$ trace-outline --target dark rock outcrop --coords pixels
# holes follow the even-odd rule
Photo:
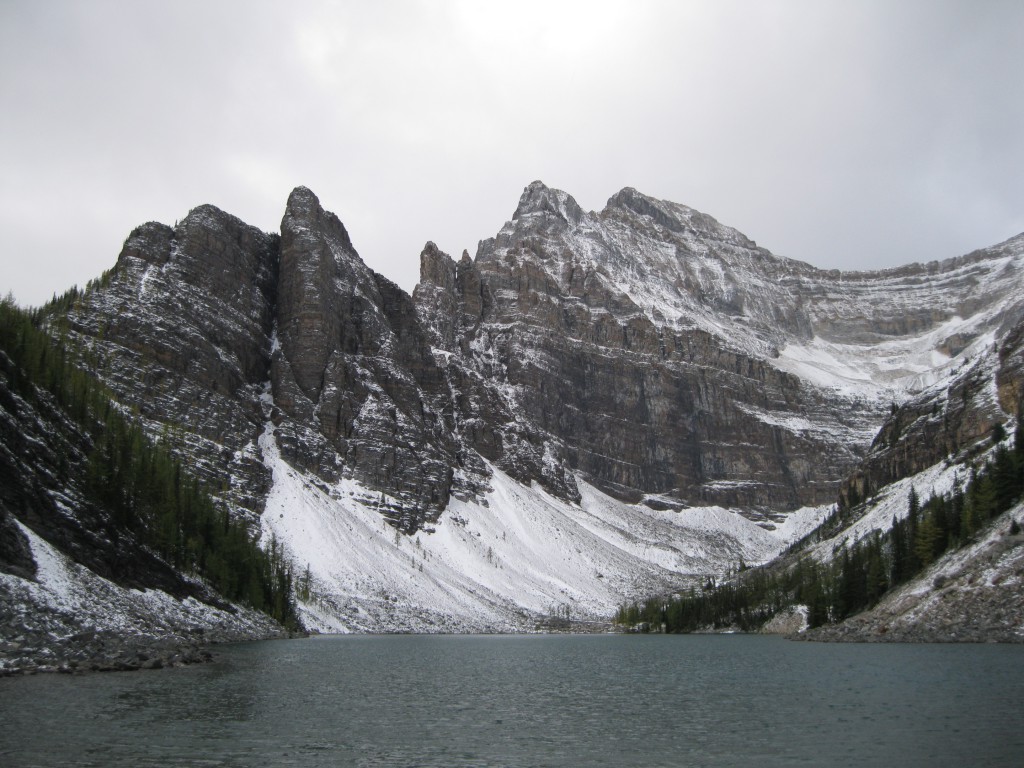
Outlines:
[[[379,506],[386,519],[411,532],[446,508],[459,449],[443,416],[450,406],[449,381],[437,364],[410,297],[370,269],[359,258],[343,225],[304,187],[290,195],[279,236],[264,234],[209,205],[195,209],[175,229],[150,223],[132,232],[112,273],[84,296],[70,314],[70,330],[102,359],[99,374],[126,406],[137,408],[153,434],[169,441],[234,511],[256,520],[268,490],[269,476],[257,444],[270,419],[284,458],[332,483],[347,472],[382,494]]]
[[[256,518],[270,478],[254,449],[264,424],[259,398],[269,377],[271,337],[276,303],[279,236],[266,234],[211,206],[202,206],[191,211],[174,229],[153,223],[138,227],[128,238],[113,270],[73,308],[69,316],[70,333],[92,349],[100,362],[97,373],[126,407],[136,409],[155,435],[169,441],[202,480],[214,488],[226,486],[223,496],[233,509]]]
[[[1013,416],[1021,412],[1021,394],[1024,388],[1024,322],[1020,321],[1006,336],[1002,344],[988,348],[978,357],[965,363],[943,386],[930,388],[893,409],[876,436],[865,459],[844,483],[840,493],[840,501],[847,506],[854,506],[890,483],[917,473],[944,460],[960,460],[963,453],[987,444],[1000,427],[1008,432]]]
[[[881,384],[846,386],[805,377],[803,363],[786,352],[816,344],[872,345],[934,333],[936,354],[958,355],[989,331],[1006,332],[1015,286],[1011,263],[1021,249],[1017,240],[955,260],[875,273],[827,272],[774,255],[708,215],[624,188],[599,213],[584,212],[570,195],[535,182],[525,189],[511,221],[457,262],[428,243],[421,254],[421,279],[412,297],[366,267],[339,218],[323,209],[313,192],[300,187],[289,196],[279,236],[264,234],[209,206],[198,207],[176,228],[147,224],[130,235],[111,277],[86,294],[70,315],[70,328],[102,358],[99,374],[127,406],[137,408],[155,434],[165,434],[235,510],[255,520],[269,487],[258,439],[270,428],[285,460],[331,483],[345,476],[360,480],[387,521],[410,533],[435,519],[452,497],[480,497],[493,465],[525,483],[536,482],[564,499],[577,499],[576,473],[619,498],[670,505],[717,504],[761,515],[826,503],[890,480],[981,438],[1000,415],[981,406],[987,373],[963,368],[941,405],[942,424],[930,426],[934,394],[915,395],[887,422],[891,393],[883,381],[913,373],[882,370]],[[1021,399],[1013,378],[1000,373],[1004,400]],[[905,451],[904,433],[929,444],[922,454]],[[954,329],[953,318],[977,315],[985,320]],[[1005,371],[1020,362],[1006,351]]]
[[[273,402],[285,418],[275,421],[283,455],[293,464],[309,469],[329,481],[348,471],[369,487],[386,494],[380,511],[392,522],[410,533],[445,509],[451,490],[456,446],[442,416],[447,407],[448,385],[419,324],[411,298],[389,281],[372,272],[358,257],[342,224],[333,214],[324,211],[311,191],[300,187],[291,194],[283,221],[277,330],[279,345],[273,356]]]

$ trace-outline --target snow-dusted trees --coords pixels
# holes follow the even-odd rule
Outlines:
[[[86,502],[105,512],[111,523],[111,535],[132,537],[180,571],[203,578],[229,600],[242,601],[269,614],[286,626],[298,623],[292,599],[292,578],[289,567],[276,545],[265,553],[242,521],[233,519],[226,510],[217,506],[205,488],[196,481],[164,445],[150,440],[128,410],[115,406],[112,394],[80,365],[85,353],[72,347],[58,329],[54,336],[45,330],[46,309],[30,313],[19,309],[10,298],[0,301],[0,351],[5,357],[2,369],[11,390],[30,403],[44,398],[64,415],[59,426],[76,432],[78,438],[61,443],[70,453],[57,461],[63,485],[78,487]],[[54,302],[73,301],[77,294],[70,292]]]
[[[711,628],[756,629],[781,609],[796,605],[805,605],[810,627],[843,620],[875,605],[888,590],[912,579],[944,553],[969,543],[987,523],[1013,506],[1024,495],[1024,444],[1018,419],[1017,438],[1012,449],[1003,444],[1006,431],[996,431],[997,446],[991,460],[973,473],[964,490],[957,486],[948,494],[934,494],[922,503],[913,487],[908,494],[906,516],[893,519],[889,532],[877,532],[839,550],[827,564],[794,553],[795,557],[772,565],[740,571],[729,581],[717,582],[710,578],[703,589],[669,599],[651,599],[619,608],[615,621],[626,626],[665,627],[667,632],[688,632]]]

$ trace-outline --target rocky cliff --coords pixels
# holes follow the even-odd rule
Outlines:
[[[482,242],[474,262],[465,255],[458,264],[431,248],[424,251],[416,304],[450,368],[499,392],[532,435],[541,435],[549,468],[567,466],[610,493],[632,501],[656,495],[661,503],[684,505],[717,504],[748,511],[780,511],[835,501],[842,482],[856,471],[891,408],[975,352],[986,333],[1001,335],[1021,313],[1017,264],[1024,246],[1020,239],[962,259],[877,273],[826,272],[770,254],[738,232],[686,207],[651,199],[629,188],[612,197],[601,213],[584,213],[569,195],[537,183],[527,188],[514,215],[496,238]],[[985,426],[961,434],[961,445],[983,436]],[[970,407],[971,417],[991,426],[991,420]],[[493,427],[501,418],[484,418]]]
[[[208,205],[195,209],[173,229],[156,223],[141,226],[129,236],[113,270],[78,302],[69,315],[71,334],[95,351],[99,374],[125,404],[136,409],[154,433],[168,438],[236,512],[258,519],[270,481],[257,442],[269,420],[278,437],[283,454],[293,464],[331,483],[346,474],[360,479],[374,494],[368,497],[388,520],[410,533],[446,508],[458,449],[442,418],[448,403],[448,386],[417,321],[410,297],[368,268],[355,253],[342,223],[302,187],[289,197],[280,235],[265,234]]]
[[[93,351],[97,374],[127,407],[138,412],[154,435],[174,442],[187,456],[193,471],[214,488],[222,489],[223,497],[235,509],[257,516],[268,488],[267,472],[252,449],[264,423],[260,399],[269,376],[271,348],[276,308],[279,236],[265,234],[209,205],[194,209],[173,228],[155,222],[140,226],[129,235],[113,268],[79,299],[68,315],[69,335]]]
[[[863,498],[878,487],[969,447],[1014,415],[1020,403],[1023,237],[953,260],[872,273],[825,271],[775,255],[704,213],[624,188],[600,212],[584,212],[569,194],[536,182],[526,187],[510,221],[457,262],[428,242],[420,255],[420,281],[411,297],[363,263],[341,221],[301,186],[287,200],[279,234],[266,234],[211,206],[200,206],[175,225],[145,224],[130,234],[113,269],[84,292],[67,313],[67,333],[90,350],[95,375],[202,476],[234,514],[290,543],[297,571],[306,563],[328,613],[366,629],[385,625],[402,580],[430,579],[442,593],[458,578],[471,578],[470,593],[507,618],[526,597],[467,568],[496,568],[538,550],[531,530],[492,527],[493,541],[470,537],[474,514],[506,516],[511,481],[530,494],[522,508],[599,516],[603,523],[586,522],[566,558],[575,575],[537,585],[531,610],[600,593],[604,600],[744,560],[768,556],[774,546],[728,520],[739,515],[789,540],[805,529],[805,510]],[[407,570],[402,577],[332,571],[347,553],[321,551],[312,537],[352,547],[356,530],[389,542]],[[715,519],[697,538],[682,542],[676,522]],[[609,508],[631,526],[653,514],[646,533],[606,527]],[[595,587],[610,568],[622,577],[618,592]],[[614,544],[600,568],[584,551]],[[449,560],[430,577],[430,551]],[[458,530],[459,555],[445,536]],[[296,507],[321,510],[315,522]],[[599,526],[603,544],[588,539]]]
[[[71,671],[152,668],[210,659],[202,644],[286,635],[285,631],[266,615],[233,604],[191,571],[184,573],[142,540],[140,526],[128,525],[96,492],[97,445],[105,428],[80,388],[73,391],[51,379],[44,388],[32,383],[39,373],[28,374],[19,362],[56,359],[56,346],[33,346],[21,336],[15,358],[8,354],[18,329],[4,327],[0,347],[0,676],[33,671]],[[5,323],[12,313],[3,311]]]

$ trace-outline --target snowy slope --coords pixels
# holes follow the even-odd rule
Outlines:
[[[19,521],[18,527],[29,543],[37,568],[35,581],[0,572],[0,611],[5,616],[0,625],[0,675],[8,664],[15,669],[24,666],[22,644],[31,642],[43,648],[42,655],[58,655],[63,644],[75,648],[76,636],[106,633],[122,637],[159,638],[172,641],[193,642],[198,638],[211,642],[281,636],[284,632],[268,616],[242,607],[218,608],[191,598],[179,599],[157,589],[143,590],[124,588],[100,577],[53,547]]]
[[[958,484],[962,486],[968,478],[968,471],[962,465],[942,462],[919,473],[886,486],[867,505],[865,514],[855,522],[836,536],[816,544],[810,550],[811,555],[821,561],[829,561],[834,553],[869,536],[875,531],[886,532],[892,527],[892,521],[904,519],[908,513],[908,501],[911,489],[915,490],[919,498],[923,501],[934,495],[950,493]]]
[[[959,258],[874,272],[824,270],[770,253],[733,228],[685,205],[650,198],[628,187],[611,198],[603,211],[583,213],[568,194],[536,182],[526,189],[515,218],[506,223],[484,258],[507,258],[525,243],[544,256],[537,263],[567,296],[572,292],[572,278],[581,268],[591,271],[657,325],[679,330],[698,329],[719,338],[727,347],[764,360],[810,384],[846,398],[864,398],[877,402],[899,401],[945,377],[960,362],[992,344],[994,331],[1024,314],[1024,235]]]
[[[616,501],[580,481],[582,500],[577,506],[555,498],[536,486],[523,487],[495,468],[484,504],[453,500],[434,528],[408,538],[386,524],[370,505],[380,496],[349,479],[330,486],[288,465],[280,456],[270,424],[259,444],[274,480],[263,517],[264,544],[273,537],[284,546],[294,566],[301,593],[308,572],[310,598],[299,605],[309,628],[333,632],[374,631],[528,631],[548,617],[569,617],[576,620],[606,621],[623,600],[688,588],[700,574],[724,571],[740,562],[755,563],[767,561],[821,519],[828,509],[801,510],[785,526],[770,532],[732,511],[715,507],[664,512]]]
[[[1024,505],[1018,504],[989,524],[972,544],[945,554],[917,577],[886,595],[878,605],[837,625],[820,628],[814,634],[817,639],[835,639],[860,642],[1021,642],[1024,637],[1024,535],[1011,533],[1014,520],[1019,526],[1024,516]]]

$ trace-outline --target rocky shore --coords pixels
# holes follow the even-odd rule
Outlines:
[[[120,635],[110,632],[87,631],[61,638],[25,630],[11,639],[0,642],[0,675],[32,674],[49,672],[78,673],[93,671],[125,671],[141,669],[157,669],[204,662],[212,659],[212,652],[198,642],[187,642],[178,638],[161,638],[143,635]]]
[[[164,668],[209,661],[212,657],[211,647],[224,643],[288,637],[287,631],[266,615],[238,605],[205,603],[193,597],[176,597],[156,589],[128,589],[101,578],[56,551],[45,542],[28,531],[38,568],[34,579],[0,572],[0,676],[54,672],[114,671]]]
[[[828,626],[789,636],[787,639],[819,642],[890,643],[1023,643],[1024,637],[1019,629],[994,626],[966,626],[962,625],[941,627],[923,625],[889,628],[884,625],[874,625],[868,622],[847,622],[840,625]]]
[[[13,599],[11,593],[0,588],[0,677],[51,672],[70,673],[156,669],[208,662],[214,658],[213,648],[219,644],[288,637],[288,633],[261,615],[239,609],[235,615],[228,614],[218,623],[173,624],[156,615],[119,628],[90,625],[73,611],[61,610],[49,614],[31,609],[26,603]]]
[[[214,647],[218,644],[285,637],[284,633],[255,638],[232,631],[206,631],[199,629],[192,632],[168,636],[108,631],[86,630],[62,637],[21,625],[13,628],[12,636],[0,640],[0,677],[17,675],[58,672],[79,674],[91,672],[127,671],[176,667],[209,662],[215,658]]]
[[[795,635],[791,639],[831,642],[997,643],[1023,643],[1024,637],[1024,535],[1011,532],[1013,521],[1019,519],[1024,507],[1020,504],[997,521],[979,541],[963,549],[947,554],[921,577],[889,594],[874,608],[836,625],[827,625]]]

